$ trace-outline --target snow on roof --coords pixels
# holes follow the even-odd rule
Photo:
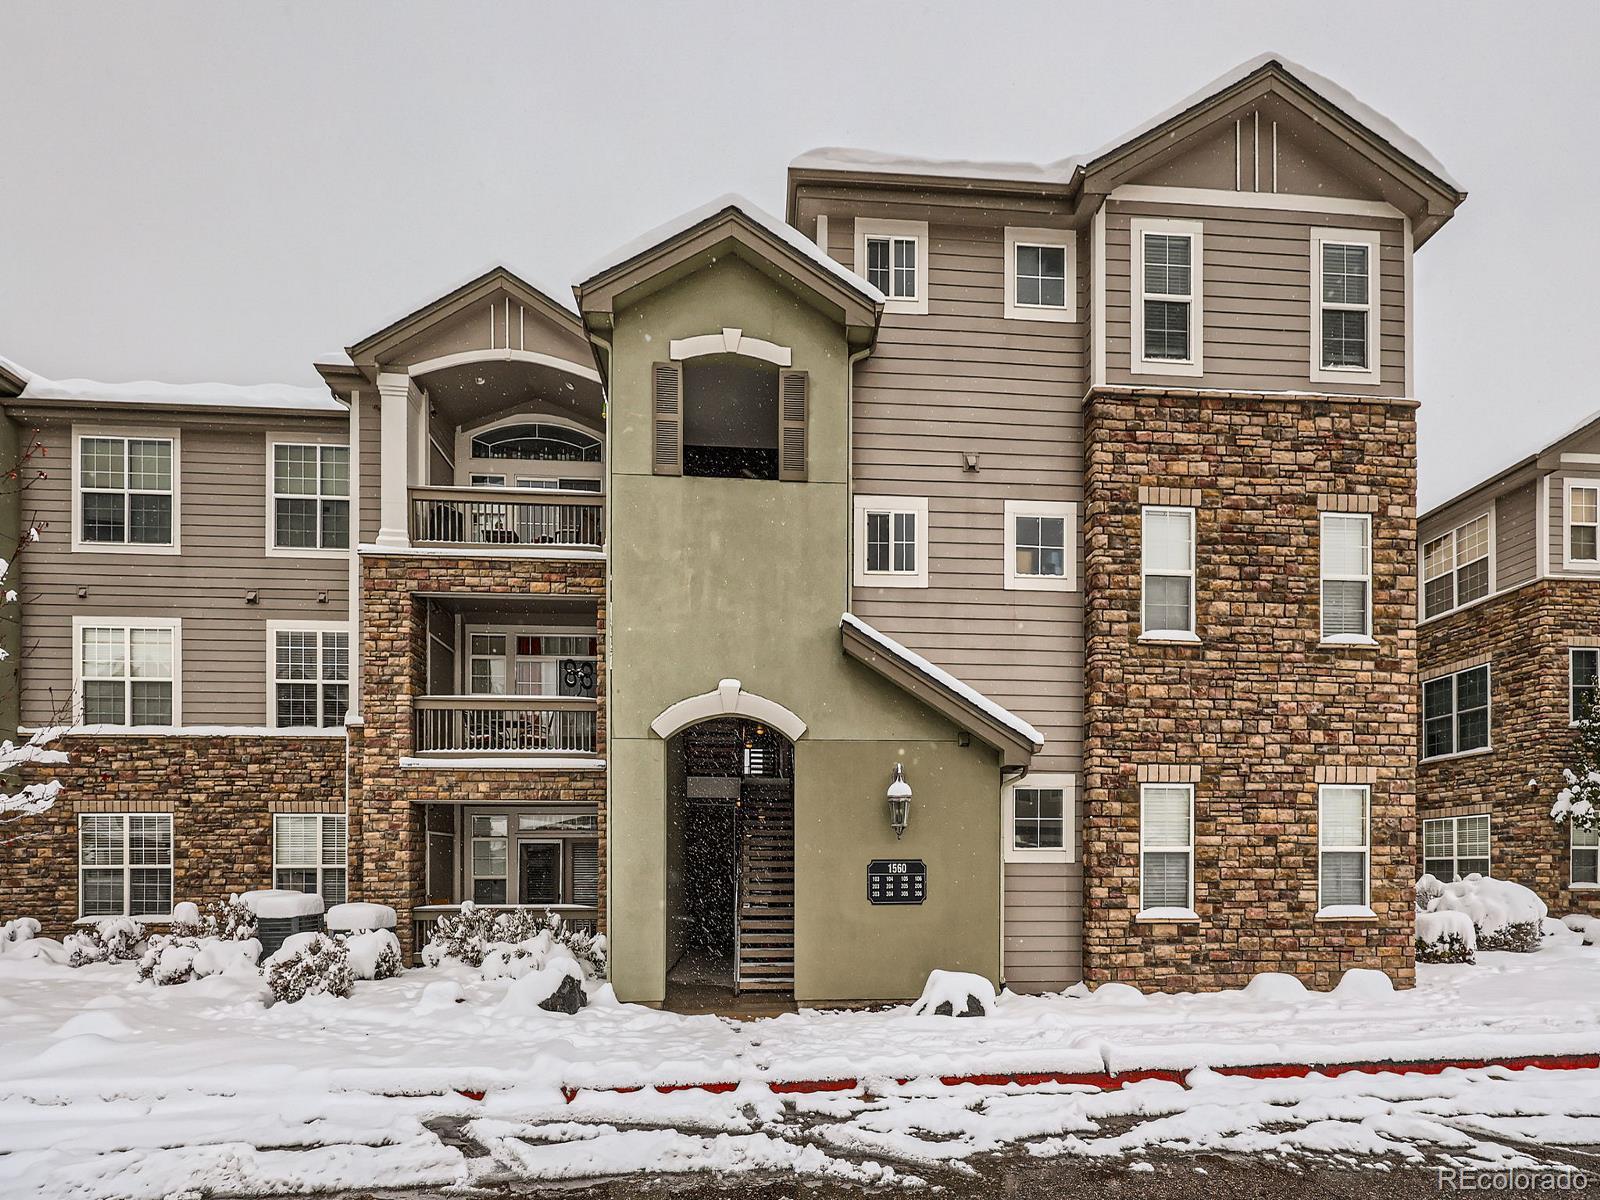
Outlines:
[[[1036,751],[1044,746],[1044,736],[1032,725],[962,681],[849,612],[841,614],[841,626],[853,629],[911,667],[958,695],[979,710],[1031,742]]]
[[[739,194],[727,193],[682,214],[629,241],[594,263],[580,276],[579,283],[587,282],[690,230],[726,210],[733,208],[796,252],[874,303],[883,304],[887,299],[878,289],[828,256],[813,242],[791,226],[775,217]]]
[[[32,378],[32,373],[14,361],[0,355],[0,368],[26,383]]]
[[[919,175],[974,180],[1067,184],[1081,163],[1079,158],[1066,158],[1053,163],[1006,162],[912,157],[867,149],[843,147],[819,147],[801,154],[791,161],[791,167],[802,169]]]
[[[155,406],[292,410],[311,412],[342,413],[348,410],[322,386],[279,384],[166,383],[157,381],[105,382],[83,379],[51,380],[32,374],[18,400],[51,400],[100,405]]]

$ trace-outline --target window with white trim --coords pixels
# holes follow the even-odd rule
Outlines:
[[[1600,483],[1568,480],[1566,484],[1566,560],[1568,565],[1591,566],[1600,565]]]
[[[328,907],[346,902],[347,893],[347,818],[340,814],[275,814],[273,837],[274,859],[274,888],[321,895]]]
[[[1194,787],[1190,784],[1142,784],[1141,791],[1141,913],[1188,914],[1193,911],[1193,809]]]
[[[928,579],[928,503],[925,497],[855,496],[855,581],[857,585],[893,587],[926,587]]]
[[[1600,886],[1600,830],[1586,830],[1571,822],[1570,844],[1571,862],[1571,882],[1575,885]]]
[[[1142,511],[1142,631],[1145,636],[1194,637],[1195,547],[1195,509],[1186,507],[1145,506]]]
[[[1445,882],[1452,882],[1471,874],[1488,875],[1490,871],[1491,837],[1490,815],[1482,814],[1469,816],[1427,819],[1422,822],[1423,872]]]
[[[348,549],[350,542],[349,447],[334,445],[273,443],[273,546],[280,549]]]
[[[1367,384],[1379,382],[1376,296],[1379,277],[1379,235],[1374,231],[1315,229],[1311,232],[1312,300],[1311,379],[1324,382],[1351,382]]]
[[[1197,375],[1203,372],[1202,227],[1200,222],[1134,218],[1130,224],[1132,279],[1132,325],[1131,370],[1138,373]]]
[[[1370,517],[1366,514],[1325,513],[1321,514],[1321,636],[1324,641],[1369,641],[1371,637],[1370,607],[1371,593]]]
[[[82,619],[77,625],[77,665],[79,706],[83,723],[90,725],[167,726],[177,723],[176,687],[178,660],[176,623],[146,624],[103,623],[95,619]]]
[[[1488,595],[1491,587],[1490,556],[1492,533],[1490,515],[1486,513],[1425,543],[1423,547],[1424,618],[1434,617]]]
[[[1319,789],[1319,905],[1320,909],[1367,908],[1369,901],[1369,858],[1368,819],[1370,788],[1363,785],[1321,785]]]
[[[1070,321],[1075,319],[1076,247],[1074,235],[1070,230],[1008,227],[1005,231],[1005,290],[1004,314],[1009,320]]]
[[[594,698],[597,686],[598,641],[596,633],[572,630],[530,628],[510,630],[469,630],[468,692],[475,695],[507,695]]]
[[[1485,664],[1427,680],[1422,684],[1423,732],[1422,758],[1428,759],[1487,748],[1490,744],[1490,664]]]
[[[171,913],[173,901],[173,827],[171,814],[163,813],[79,814],[80,869],[79,890],[79,916],[164,916]]]
[[[496,814],[470,817],[469,862],[473,902],[480,904],[507,904],[509,895],[509,816]]]
[[[1590,712],[1600,687],[1600,649],[1588,648],[1572,648],[1569,652],[1569,720],[1574,724]]]
[[[855,223],[855,258],[858,273],[886,296],[885,311],[891,313],[926,313],[928,309],[928,226],[926,222],[858,219]]]
[[[1075,505],[1068,502],[1006,500],[1004,504],[1005,536],[1005,585],[1008,589],[1071,590],[1075,585]]]
[[[1003,792],[1003,856],[1006,861],[1021,862],[1033,861],[1072,862],[1075,858],[1075,778],[1071,774],[1039,773],[1008,783]]]
[[[175,442],[174,438],[85,434],[78,438],[77,477],[79,517],[76,541],[85,548],[114,547],[175,547]]]
[[[281,728],[335,727],[344,725],[349,699],[349,634],[347,629],[281,628],[273,630],[274,725]]]

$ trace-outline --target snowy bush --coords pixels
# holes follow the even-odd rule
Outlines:
[[[497,910],[479,908],[470,902],[463,903],[458,914],[441,916],[435,924],[423,953],[423,961],[431,967],[452,959],[472,967],[483,967],[487,956],[494,954],[489,977],[525,973],[537,963],[519,972],[508,967],[511,962],[548,953],[552,946],[561,945],[580,965],[589,978],[602,978],[605,971],[605,937],[583,932],[565,924],[559,916],[525,909]],[[522,956],[514,952],[519,946],[528,953]]]
[[[986,1016],[992,1013],[996,1000],[995,987],[984,977],[976,974],[935,969],[931,971],[920,997],[913,1006],[913,1013],[918,1016],[931,1015],[966,1017]]]
[[[335,935],[336,940],[344,945],[355,978],[377,980],[390,978],[399,974],[402,968],[401,947],[395,935],[389,929],[378,929],[364,932]]]
[[[64,943],[69,953],[69,965],[76,968],[93,963],[131,961],[140,958],[146,934],[145,926],[129,916],[103,917],[91,925],[68,936]]]
[[[1472,923],[1476,951],[1508,951],[1524,953],[1539,949],[1542,924],[1549,910],[1531,889],[1509,881],[1473,874],[1453,883],[1443,883],[1426,874],[1418,883],[1419,907],[1423,895],[1429,896],[1421,915],[1451,912],[1464,914]]]
[[[348,951],[343,944],[322,933],[303,933],[290,936],[280,949],[265,961],[265,977],[275,1001],[293,1003],[309,995],[321,994],[348,997],[353,990],[354,976]]]
[[[1448,909],[1440,911],[1422,911],[1416,915],[1416,957],[1419,962],[1471,964],[1475,962],[1476,934],[1471,918],[1464,912]]]
[[[262,946],[255,939],[244,940],[224,939],[213,936],[188,936],[170,934],[152,936],[147,943],[138,968],[139,978],[164,986],[184,983],[194,979],[235,970],[253,970],[260,956]]]
[[[37,937],[41,929],[40,923],[32,918],[23,917],[12,920],[0,927],[0,955],[20,944]]]
[[[208,902],[203,910],[193,903],[185,902],[174,905],[169,933],[178,938],[216,938],[235,941],[247,941],[257,938],[256,916],[238,895],[231,895],[225,900],[215,900]]]
[[[1573,765],[1562,770],[1563,785],[1552,805],[1550,815],[1558,825],[1567,822],[1586,831],[1600,827],[1600,710],[1592,706],[1576,722]]]

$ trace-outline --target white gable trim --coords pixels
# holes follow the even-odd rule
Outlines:
[[[794,713],[781,704],[744,690],[738,679],[722,679],[715,690],[679,701],[665,709],[651,724],[651,731],[665,740],[691,725],[720,716],[740,716],[762,722],[776,729],[791,741],[797,741],[806,731],[806,723]]]

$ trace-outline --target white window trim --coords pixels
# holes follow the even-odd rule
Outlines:
[[[1482,668],[1486,670],[1487,698],[1486,710],[1488,739],[1484,745],[1466,750],[1454,749],[1448,753],[1421,757],[1419,761],[1424,763],[1439,762],[1455,758],[1491,753],[1495,749],[1494,736],[1494,706],[1493,697],[1494,675],[1492,663],[1479,663],[1472,666],[1423,678],[1419,683],[1419,716],[1422,747],[1425,748],[1427,716],[1425,704],[1425,691],[1427,684],[1446,678],[1452,679],[1452,746],[1459,745],[1459,729],[1458,680],[1460,675]]]
[[[277,683],[277,665],[276,646],[278,632],[315,632],[319,634],[319,674],[321,667],[321,633],[351,633],[348,621],[267,621],[266,630],[266,658],[265,679],[266,725],[275,729],[335,732],[344,727],[345,721],[342,717],[337,726],[278,726],[277,719],[276,689]],[[354,702],[354,684],[352,679],[345,679],[350,704]],[[324,681],[319,678],[319,709],[321,704],[320,689]]]
[[[1590,849],[1597,849],[1590,846],[1579,847],[1575,841],[1575,836],[1580,828],[1568,821],[1569,831],[1569,870],[1568,874],[1569,888],[1575,890],[1583,890],[1600,889],[1600,882],[1590,881],[1578,881],[1575,877],[1575,850],[1579,848]],[[1600,858],[1600,849],[1597,850],[1597,858]]]
[[[1003,862],[1034,862],[1073,863],[1077,859],[1076,815],[1077,811],[1076,776],[1070,773],[1036,773],[1008,781],[1002,788],[1003,821],[1002,832]],[[1024,848],[1014,846],[1015,791],[1019,788],[1030,789],[1060,789],[1063,794],[1063,846],[1059,848]]]
[[[1474,856],[1463,856],[1459,851],[1459,828],[1462,821],[1481,818],[1488,821],[1488,852],[1484,857],[1488,859],[1490,870],[1484,874],[1491,874],[1494,861],[1493,853],[1494,825],[1492,813],[1470,813],[1463,815],[1422,819],[1419,834],[1419,863],[1424,869],[1427,859],[1425,834],[1428,825],[1440,822],[1448,822],[1451,827],[1451,860],[1453,865],[1458,865],[1461,858]]]
[[[1004,505],[1004,585],[1007,590],[1073,591],[1077,589],[1077,525],[1076,504],[1072,502],[1005,500]],[[1019,574],[1016,569],[1016,519],[1025,516],[1061,518],[1064,526],[1063,575],[1057,576]]]
[[[1568,654],[1568,680],[1569,726],[1577,726],[1578,720],[1574,702],[1575,656],[1579,653],[1588,653],[1597,655],[1597,666],[1600,666],[1600,648],[1594,647],[1569,647]]]
[[[131,809],[112,813],[77,813],[77,830],[78,892],[77,900],[78,922],[90,922],[117,915],[132,916],[142,920],[157,921],[170,920],[171,913],[145,913],[133,914],[131,910],[131,871],[164,869],[156,864],[130,864],[130,826],[132,817],[165,817],[168,823],[169,845],[169,859],[164,868],[171,878],[170,894],[175,898],[175,862],[176,856],[175,815],[168,812],[151,812]],[[83,825],[86,817],[119,817],[122,822],[123,854],[121,868],[110,866],[86,866],[83,861]],[[123,873],[123,908],[121,914],[84,914],[84,870],[119,870]]]
[[[1370,514],[1357,513],[1322,512],[1319,519],[1319,626],[1320,644],[1327,646],[1360,645],[1376,645],[1373,621],[1373,590],[1372,549],[1373,526]],[[1322,583],[1329,581],[1359,581],[1365,583],[1365,633],[1357,635],[1343,634],[1329,635],[1326,631]],[[1326,547],[1327,527],[1330,520],[1360,520],[1366,527],[1364,540],[1365,550],[1365,569],[1362,575],[1328,575],[1322,565],[1322,554]]]
[[[131,724],[95,727],[117,730],[137,730],[143,728],[169,729],[182,725],[182,623],[180,618],[74,615],[72,619],[72,698],[73,720],[80,725],[84,724],[82,636],[85,628],[130,629],[165,629],[171,631],[173,651],[172,682],[172,720],[170,725],[148,727]]]
[[[267,435],[265,455],[265,479],[266,499],[264,545],[266,555],[273,557],[344,559],[351,555],[358,540],[355,524],[355,498],[353,494],[357,486],[355,456],[347,442],[334,439],[320,440],[309,434],[276,433]],[[323,447],[342,448],[350,452],[351,479],[345,499],[350,506],[350,546],[344,549],[316,547],[284,547],[276,544],[276,498],[275,450],[279,445],[317,447],[319,451],[319,493],[315,499],[323,499],[320,493],[320,452]],[[313,497],[297,496],[302,500]]]
[[[1310,379],[1314,382],[1378,385],[1381,381],[1381,299],[1380,234],[1375,230],[1313,228],[1310,233],[1311,276],[1310,301],[1311,339],[1309,350]],[[1324,244],[1362,245],[1368,248],[1369,256],[1368,300],[1364,310],[1368,313],[1367,332],[1368,366],[1364,368],[1344,367],[1327,367],[1322,364],[1322,328],[1324,305],[1322,299],[1323,249]],[[1361,306],[1333,305],[1338,308],[1359,310]]]
[[[1076,308],[1077,242],[1075,230],[1007,226],[1005,230],[1005,274],[1004,315],[1005,319],[1055,322],[1076,322]],[[1025,305],[1017,301],[1016,251],[1020,245],[1065,249],[1065,302],[1063,306]]]
[[[515,669],[518,662],[527,659],[541,661],[551,658],[568,657],[588,661],[588,655],[553,656],[549,655],[522,655],[517,652],[517,639],[524,636],[551,637],[568,637],[598,640],[598,629],[568,626],[519,625],[515,626],[478,624],[463,625],[462,636],[466,651],[464,656],[461,694],[475,696],[507,696],[518,699],[540,698],[547,699],[561,699],[558,693],[521,693],[513,690],[516,684]],[[506,691],[499,693],[472,693],[472,663],[478,659],[499,660],[504,664]],[[472,651],[472,639],[476,636],[505,636],[504,654],[477,654]],[[595,659],[598,685],[599,656]]]
[[[853,559],[853,582],[858,587],[923,588],[929,587],[928,552],[930,541],[927,497],[868,495],[854,496],[853,530],[854,536]],[[916,538],[917,570],[910,572],[867,572],[867,516],[868,512],[913,513],[916,517]]]
[[[1491,503],[1488,508],[1456,523],[1450,528],[1432,537],[1418,539],[1417,571],[1420,623],[1437,619],[1465,607],[1483,602],[1497,595],[1497,504]],[[1489,589],[1484,595],[1464,604],[1459,600],[1459,535],[1463,529],[1484,517],[1488,517],[1488,563]],[[1452,606],[1435,613],[1426,613],[1426,579],[1425,549],[1427,545],[1442,538],[1451,538],[1452,558]]]
[[[345,874],[345,894],[347,900],[350,892],[348,858],[349,828],[346,813],[278,813],[273,815],[271,834],[272,842],[272,867],[271,886],[277,888],[278,870],[315,871],[317,880],[317,896],[325,895],[323,888],[324,872],[328,870],[343,870]],[[314,817],[317,821],[317,862],[312,864],[283,863],[278,859],[277,823],[285,819],[303,820]],[[345,852],[343,859],[337,863],[323,863],[321,853],[323,823],[329,820],[342,820],[346,821],[344,838]]]
[[[466,813],[464,819],[464,878],[463,899],[475,899],[475,883],[481,880],[490,882],[503,880],[505,884],[505,898],[500,904],[513,907],[516,879],[514,860],[517,840],[514,824],[515,816],[509,811],[505,813]],[[476,875],[474,847],[478,841],[503,840],[506,844],[504,874]],[[474,818],[482,816],[494,817],[503,815],[506,823],[506,834],[474,835],[472,825]]]
[[[1600,491],[1600,479],[1568,477],[1563,482],[1562,537],[1563,549],[1563,565],[1566,570],[1580,572],[1600,572],[1600,557],[1593,559],[1575,559],[1571,552],[1571,493],[1575,487],[1590,488]],[[1600,536],[1597,536],[1597,547],[1600,547]]]
[[[1204,319],[1203,222],[1136,217],[1130,220],[1130,292],[1131,334],[1129,348],[1131,373],[1170,376],[1196,377],[1204,374]],[[1190,356],[1189,360],[1147,359],[1144,354],[1144,235],[1148,233],[1187,236],[1191,238],[1191,279],[1189,336]]]
[[[95,426],[73,424],[71,428],[71,551],[98,554],[173,555],[181,553],[181,432],[177,427]],[[81,441],[86,438],[142,438],[171,441],[172,447],[172,541],[167,544],[141,544],[85,542],[82,538]]]
[[[1376,917],[1371,907],[1371,851],[1370,847],[1371,785],[1335,784],[1321,784],[1318,790],[1318,917],[1325,918]],[[1324,898],[1323,860],[1326,853],[1361,852],[1365,866],[1364,899],[1360,904],[1329,905]],[[1330,791],[1359,791],[1362,795],[1362,822],[1363,840],[1360,844],[1342,845],[1328,845],[1323,841],[1324,821],[1324,796]]]
[[[1195,824],[1194,815],[1196,786],[1192,783],[1140,783],[1139,835],[1139,853],[1140,907],[1135,919],[1149,921],[1195,921],[1199,919],[1194,909],[1196,867],[1194,850],[1195,842]],[[1181,788],[1186,790],[1189,798],[1188,842],[1186,847],[1189,864],[1187,905],[1181,909],[1166,908],[1150,909],[1145,903],[1143,891],[1144,857],[1148,849],[1158,852],[1175,852],[1181,848],[1174,846],[1147,847],[1145,832],[1145,793],[1152,788],[1167,789]]]
[[[917,295],[910,298],[887,298],[884,307],[885,314],[925,314],[929,312],[930,270],[928,222],[918,221],[858,218],[854,223],[854,271],[865,280],[867,276],[866,244],[868,237],[913,238],[917,245]]]
[[[1141,507],[1140,553],[1140,640],[1198,642],[1196,573],[1197,511],[1192,507],[1161,505],[1145,505]],[[1182,513],[1187,515],[1190,529],[1190,550],[1188,571],[1189,587],[1189,629],[1145,629],[1143,624],[1145,615],[1145,587],[1148,576],[1153,573],[1169,577],[1173,572],[1148,572],[1144,563],[1145,539],[1145,516],[1152,512]]]

